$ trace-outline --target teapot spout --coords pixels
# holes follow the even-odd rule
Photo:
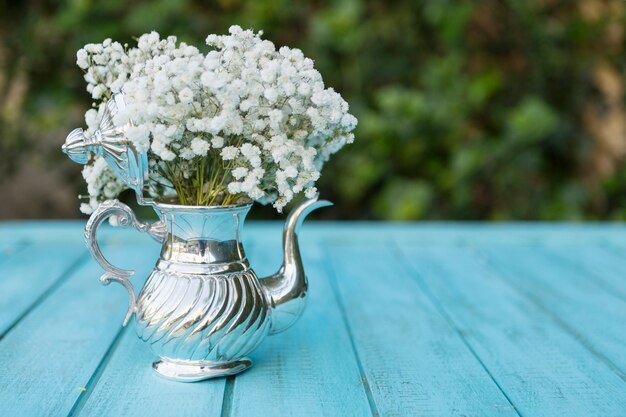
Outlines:
[[[318,200],[318,195],[300,203],[292,209],[286,221],[283,231],[283,263],[275,274],[261,279],[261,283],[268,297],[272,309],[271,318],[270,334],[275,334],[283,331],[290,327],[300,316],[304,309],[308,285],[299,248],[298,237],[298,231],[304,219],[309,213],[318,208],[333,205],[327,200]]]

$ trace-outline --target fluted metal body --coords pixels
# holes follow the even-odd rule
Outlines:
[[[137,334],[143,341],[150,343],[153,352],[160,357],[174,360],[213,361],[223,362],[240,359],[256,348],[266,335],[269,328],[268,304],[264,293],[254,272],[250,270],[225,274],[184,274],[163,270],[154,270],[138,297],[136,314]]]

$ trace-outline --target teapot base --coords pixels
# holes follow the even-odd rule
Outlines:
[[[252,360],[245,358],[228,362],[202,361],[196,361],[178,360],[163,358],[153,363],[153,368],[158,375],[167,379],[182,382],[195,382],[213,378],[228,376],[239,373],[247,369],[252,365]]]

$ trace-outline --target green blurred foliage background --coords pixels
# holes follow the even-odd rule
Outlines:
[[[528,219],[622,219],[626,217],[626,124],[624,98],[625,53],[624,32],[626,1],[506,0],[457,1],[379,0],[290,1],[286,0],[223,0],[207,2],[188,0],[74,0],[6,1],[0,4],[0,196],[0,218],[79,217],[76,195],[84,190],[78,167],[59,152],[67,132],[84,124],[83,113],[91,105],[80,70],[75,66],[75,51],[85,44],[108,38],[130,43],[134,37],[152,30],[201,46],[208,33],[225,33],[232,23],[262,31],[276,44],[298,47],[314,59],[327,84],[342,93],[359,119],[355,143],[345,148],[327,165],[320,183],[322,194],[337,204],[322,215],[329,218],[414,220],[427,219],[523,220]],[[271,217],[271,210],[261,209],[257,215]]]

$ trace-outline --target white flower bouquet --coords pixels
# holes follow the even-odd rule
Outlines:
[[[89,44],[77,52],[77,65],[84,70],[88,90],[96,102],[86,114],[87,136],[94,133],[107,100],[117,91],[124,91],[126,108],[115,116],[114,122],[119,125],[130,123],[126,136],[137,150],[148,152],[149,178],[146,184],[147,192],[156,199],[186,205],[228,205],[251,200],[272,204],[279,212],[298,192],[310,197],[316,193],[315,185],[323,165],[332,154],[354,139],[353,132],[358,120],[348,112],[348,103],[331,88],[325,88],[321,75],[299,49],[284,47],[277,50],[272,42],[261,39],[261,34],[233,25],[225,36],[209,35],[205,41],[211,50],[204,55],[196,47],[177,42],[174,36],[162,40],[156,32],[141,36],[133,49],[109,39],[100,44]],[[89,215],[102,200],[115,197],[125,188],[101,157],[94,156],[84,168],[83,175],[88,184],[89,202],[81,205],[81,210]]]

